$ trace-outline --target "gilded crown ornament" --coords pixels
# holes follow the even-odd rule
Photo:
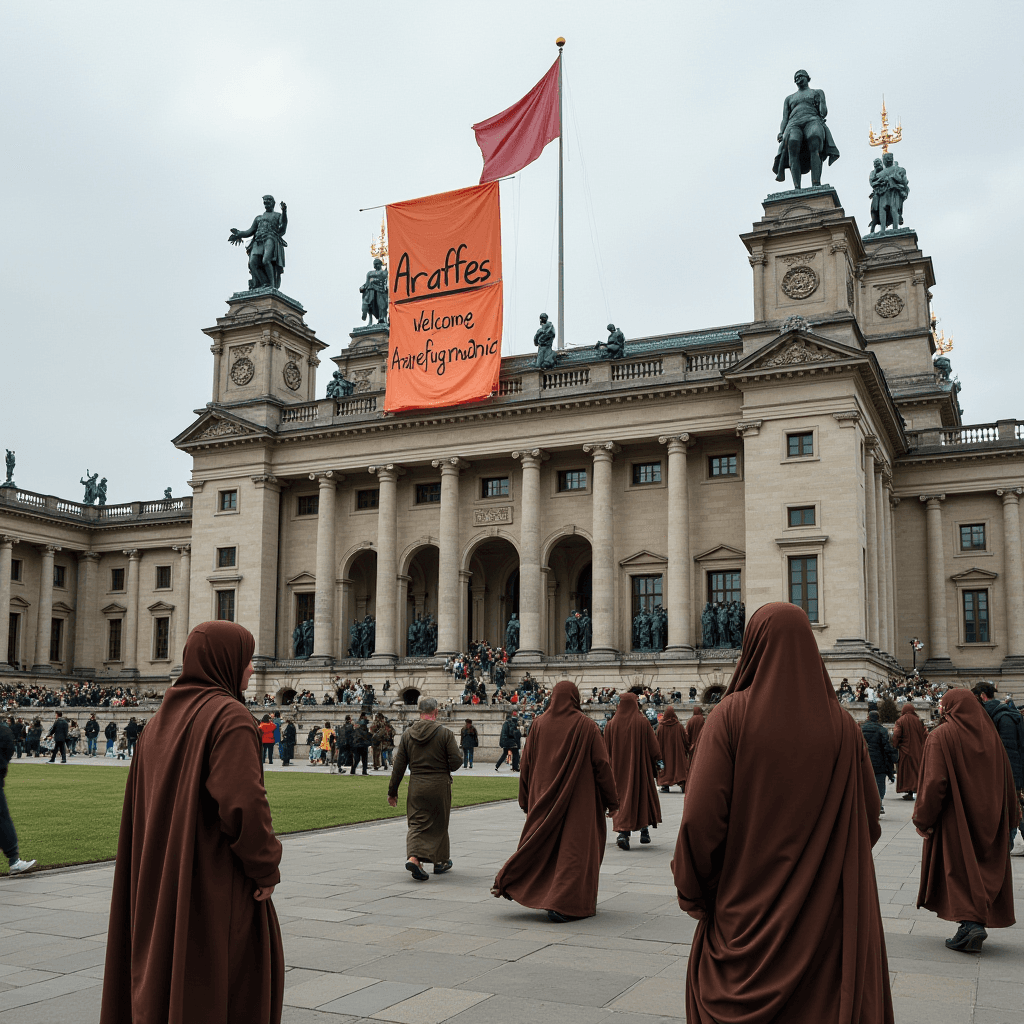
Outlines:
[[[901,121],[898,121],[897,126],[891,130],[889,126],[887,112],[883,95],[881,115],[881,127],[880,132],[876,134],[873,129],[873,125],[869,122],[869,145],[873,147],[882,146],[882,153],[887,153],[890,145],[894,145],[901,141],[902,133]]]

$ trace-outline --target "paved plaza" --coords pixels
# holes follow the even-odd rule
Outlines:
[[[514,803],[490,804],[452,812],[453,872],[417,885],[404,870],[404,820],[373,823],[284,838],[283,880],[274,897],[284,932],[287,974],[284,1019],[289,1024],[338,1024],[385,1020],[405,1024],[495,1024],[551,1021],[560,1024],[655,1024],[683,1019],[686,963],[694,922],[677,910],[669,867],[683,799],[677,792],[663,798],[665,821],[650,845],[623,853],[610,844],[605,861],[597,917],[563,925],[549,924],[544,915],[488,895],[495,872],[515,846],[524,817]],[[942,942],[955,928],[915,908],[921,844],[910,822],[910,803],[890,795],[875,856],[898,1024],[1016,1024],[1024,1015],[1024,927],[993,931],[981,955],[950,952]],[[40,1024],[54,1020],[94,1021],[98,1018],[112,863],[51,871],[0,881],[0,1024]],[[1024,857],[1013,857],[1018,918],[1024,918]],[[361,784],[355,779],[339,779],[339,787]]]

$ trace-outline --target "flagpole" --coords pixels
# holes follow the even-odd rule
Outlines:
[[[563,149],[564,129],[562,87],[562,56],[565,38],[560,36],[556,41],[559,53],[558,91],[559,105],[559,160],[558,183],[558,316],[557,349],[563,349],[565,345],[564,320],[564,233],[563,210]]]

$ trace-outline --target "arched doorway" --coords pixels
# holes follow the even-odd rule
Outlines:
[[[720,700],[724,693],[724,689],[719,686],[707,687],[702,695],[701,702],[708,704],[715,704]]]
[[[420,691],[416,688],[410,687],[402,691],[401,695],[403,704],[409,706],[413,706],[417,705],[421,695]]]
[[[512,612],[519,613],[519,557],[515,546],[504,537],[487,537],[473,549],[469,562],[470,577],[467,586],[467,624],[466,635],[469,640],[484,642],[496,647],[504,646],[505,629]]]
[[[292,704],[297,694],[296,690],[290,687],[284,687],[278,691],[275,697],[275,704],[279,706],[286,706]]]
[[[438,612],[439,552],[437,546],[427,545],[418,549],[409,560],[405,574],[406,595],[402,619],[399,623],[399,638],[400,648],[404,656],[414,656],[434,653],[413,650],[410,643],[409,629],[419,616],[432,616],[436,623]]]
[[[547,640],[545,650],[550,655],[564,654],[566,645],[565,622],[572,611],[589,610],[592,614],[592,551],[590,541],[576,533],[559,538],[549,552],[547,560]]]

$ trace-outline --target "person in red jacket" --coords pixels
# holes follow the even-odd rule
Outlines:
[[[264,714],[258,727],[261,734],[263,759],[266,763],[273,764],[273,751],[275,739],[275,726],[271,721],[269,715]]]

